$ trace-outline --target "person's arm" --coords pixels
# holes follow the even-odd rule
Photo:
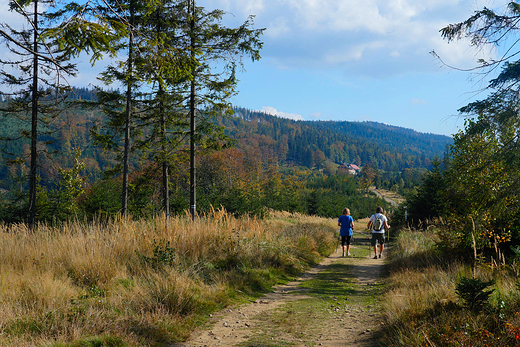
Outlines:
[[[370,227],[372,223],[372,222],[370,219],[367,225],[367,229],[370,229]]]
[[[384,227],[385,229],[389,229],[390,227],[387,223],[387,221],[384,221]]]
[[[342,227],[341,226],[341,222],[338,221],[338,226]]]
[[[349,224],[351,224],[351,229],[354,229],[354,225],[353,221]]]

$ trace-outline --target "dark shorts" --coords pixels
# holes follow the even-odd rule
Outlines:
[[[349,245],[350,245],[351,240],[352,236],[341,236],[341,244],[342,246]]]
[[[384,233],[372,233],[371,245],[374,246],[377,244],[375,243],[379,243],[379,245],[383,245],[385,242],[385,238]]]

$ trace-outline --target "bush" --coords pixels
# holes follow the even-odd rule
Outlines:
[[[462,277],[459,281],[456,286],[456,292],[460,299],[462,299],[466,307],[472,310],[479,310],[483,308],[488,302],[490,296],[494,291],[494,289],[486,290],[485,289],[490,286],[495,284],[494,280],[487,281],[483,281],[476,278],[472,278]]]

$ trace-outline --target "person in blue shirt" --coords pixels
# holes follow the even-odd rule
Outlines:
[[[350,211],[348,208],[344,208],[342,214],[338,220],[338,226],[340,226],[340,233],[341,241],[343,252],[343,256],[344,258],[346,253],[350,257],[350,244],[353,233],[354,226],[353,219],[350,215]]]

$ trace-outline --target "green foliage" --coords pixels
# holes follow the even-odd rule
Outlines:
[[[470,103],[458,111],[466,117],[465,128],[454,136],[454,143],[449,149],[442,178],[445,182],[441,197],[443,210],[443,216],[451,227],[453,234],[465,234],[464,247],[473,247],[467,236],[474,234],[476,246],[483,249],[484,253],[494,253],[500,249],[506,253],[510,252],[510,246],[520,244],[520,230],[518,226],[520,211],[520,176],[517,169],[520,163],[520,143],[518,139],[518,130],[520,126],[519,70],[520,62],[514,60],[518,53],[517,47],[509,43],[510,35],[515,36],[519,29],[516,24],[520,8],[517,1],[510,1],[507,6],[496,9],[484,8],[477,11],[465,21],[447,26],[441,30],[441,35],[449,41],[467,38],[477,48],[482,48],[487,45],[506,46],[505,51],[510,52],[500,59],[489,61],[481,60],[480,73],[499,71],[497,76],[490,79],[487,88],[490,92],[487,98]],[[438,196],[430,195],[437,202]]]
[[[380,163],[380,152],[372,147],[333,133],[320,132],[319,128],[313,129],[314,123],[302,124],[263,114],[261,118],[242,119],[238,117],[213,119],[220,128],[225,125],[227,135],[235,139],[236,147],[223,149],[213,154],[206,148],[197,158],[197,206],[200,212],[210,211],[214,207],[222,206],[235,215],[249,214],[264,215],[269,209],[303,213],[314,213],[335,218],[343,206],[351,207],[354,217],[361,218],[371,214],[374,206],[385,204],[380,200],[365,197],[357,193],[358,181],[355,177],[341,174],[330,168],[321,172],[314,168],[294,166],[294,160],[289,156],[296,156],[296,151],[304,149],[294,135],[301,132],[304,140],[315,151],[322,151],[328,160],[325,166],[338,166],[330,161],[331,155],[339,155],[341,147],[346,156]],[[71,172],[78,162],[86,165],[80,176],[85,179],[85,192],[76,199],[78,215],[92,218],[97,215],[114,216],[121,210],[121,188],[116,187],[122,180],[105,178],[101,181],[101,172],[113,167],[112,174],[120,174],[120,168],[111,153],[94,146],[88,130],[96,119],[105,122],[109,121],[95,108],[91,110],[64,109],[64,113],[72,122],[54,134],[55,142],[47,145],[50,151],[59,152],[51,159],[45,156],[41,158],[41,186],[47,196],[46,201],[64,201],[64,206],[74,208],[74,201],[59,195],[66,191],[59,181],[57,167]],[[165,159],[169,165],[170,197],[170,214],[177,214],[189,209],[189,179],[186,153],[183,146],[176,151],[174,147],[164,147],[168,155],[150,152],[150,148],[142,147],[130,157],[130,169],[134,171],[129,178],[128,211],[135,217],[147,217],[163,211],[162,196],[161,164]],[[24,180],[18,181],[29,170],[18,161],[16,165],[0,167],[0,186],[9,190],[9,199],[0,213],[5,221],[23,220],[23,211],[14,207],[27,208],[18,198],[27,199],[27,185]],[[420,183],[422,168],[407,168],[400,172],[398,167],[423,164],[405,155],[397,154],[393,165],[379,164],[375,184],[404,192]],[[76,212],[49,209],[47,203],[47,209],[39,212],[39,218],[54,220],[58,211],[59,219],[67,218]],[[74,95],[83,100],[96,100],[94,91],[74,89]],[[18,155],[23,153],[24,143],[10,143],[9,147]],[[18,122],[3,122],[6,132],[16,131]],[[82,148],[81,158],[75,159],[73,148]],[[121,140],[121,135],[106,134],[109,139]],[[137,157],[146,154],[147,158],[144,162]],[[329,138],[343,142],[325,142]],[[381,165],[395,171],[381,170]],[[71,201],[72,205],[66,205],[65,201]],[[374,133],[381,135],[383,130]],[[154,143],[160,140],[149,140]]]
[[[9,141],[24,139],[30,144],[18,159],[30,157],[28,208],[28,222],[33,228],[39,208],[37,200],[37,181],[40,176],[38,160],[44,153],[48,156],[47,145],[54,142],[52,135],[61,125],[56,121],[67,107],[67,98],[70,94],[70,86],[62,83],[76,74],[76,65],[71,60],[85,50],[93,53],[91,61],[99,60],[102,51],[111,51],[113,32],[107,24],[96,15],[94,21],[89,18],[91,7],[87,5],[63,4],[44,0],[42,1],[9,1],[9,7],[16,22],[25,24],[23,30],[15,29],[6,23],[0,24],[0,36],[10,54],[4,55],[0,61],[0,83],[12,90],[7,93],[8,101],[0,104],[1,116],[16,118],[21,123],[27,124],[13,136],[2,136],[2,140]],[[12,158],[14,153],[7,153]]]
[[[417,188],[415,192],[407,197],[406,203],[399,207],[399,211],[396,215],[396,221],[405,222],[405,212],[407,215],[407,223],[413,225],[421,225],[428,226],[424,222],[442,216],[446,216],[449,212],[450,205],[446,199],[446,192],[448,185],[440,162],[437,161],[433,163],[433,168],[426,172],[423,178],[422,184]]]
[[[432,217],[441,217],[447,227],[443,232],[444,238],[443,249],[454,249],[460,246],[459,251],[472,251],[474,246],[483,250],[483,254],[496,252],[496,246],[506,253],[510,252],[509,245],[516,245],[520,243],[520,227],[519,223],[520,207],[520,192],[516,184],[520,179],[515,162],[520,159],[517,154],[518,150],[513,147],[518,120],[505,123],[496,128],[489,125],[489,118],[483,115],[474,120],[468,120],[464,130],[455,135],[454,141],[441,166],[436,166],[426,175],[423,183],[414,195],[408,198],[406,204],[411,222],[417,225]],[[501,104],[489,104],[486,111],[500,117],[499,109]]]
[[[485,290],[486,288],[495,284],[494,280],[487,281],[483,281],[477,278],[472,278],[462,277],[456,285],[456,292],[459,297],[464,303],[466,307],[472,310],[481,310],[488,302],[490,296],[494,291],[494,289]]]
[[[121,203],[119,197],[121,193],[121,185],[119,180],[113,179],[105,179],[96,182],[88,188],[78,201],[78,208],[90,219],[99,216],[115,216],[120,211]]]
[[[158,242],[154,239],[153,242],[154,249],[151,257],[146,256],[138,253],[139,258],[145,263],[150,265],[152,268],[156,269],[160,266],[166,265],[170,266],[174,266],[176,262],[177,258],[177,250],[171,247],[170,242],[163,239]]]
[[[74,166],[70,169],[59,168],[58,171],[60,178],[58,182],[58,189],[52,193],[54,193],[56,206],[55,209],[56,216],[63,220],[76,215],[79,211],[77,200],[80,195],[84,193],[83,184],[87,178],[81,176],[80,174],[85,168],[85,164],[80,161],[81,152],[78,148],[74,152]]]

